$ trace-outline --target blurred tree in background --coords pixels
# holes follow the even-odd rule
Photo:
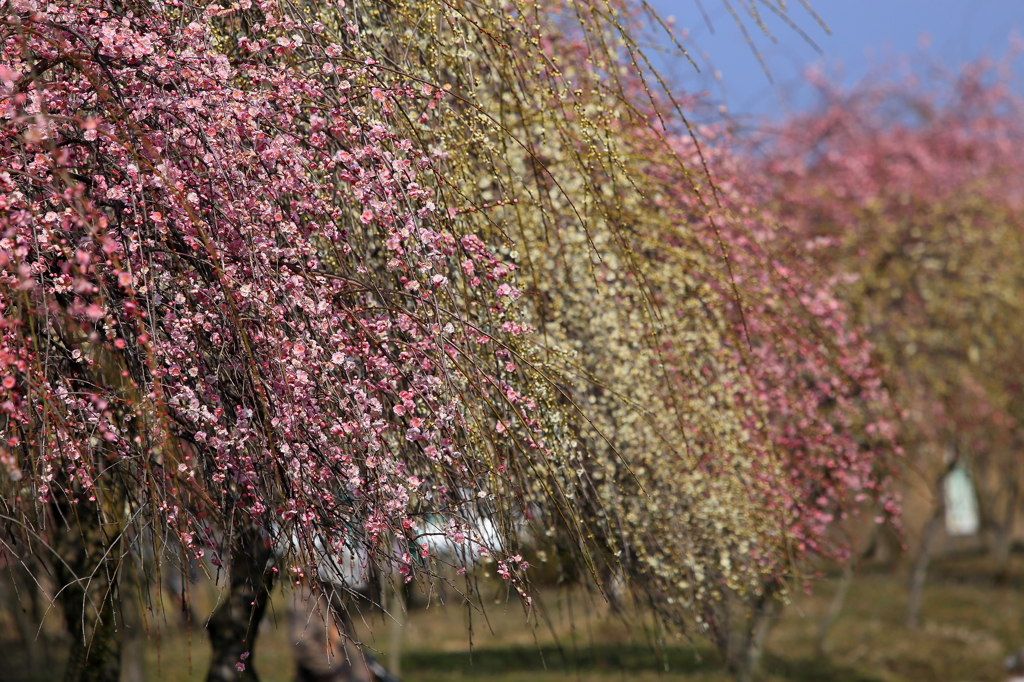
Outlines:
[[[825,277],[834,278],[856,324],[862,325],[886,368],[894,395],[904,411],[899,437],[907,448],[912,479],[925,482],[931,506],[916,529],[916,555],[906,622],[916,628],[928,562],[943,529],[946,476],[958,466],[970,472],[979,492],[980,510],[998,572],[1005,574],[1024,475],[1020,453],[1024,436],[1024,397],[1018,369],[1024,357],[1020,340],[1024,331],[1024,270],[1019,266],[1024,249],[1020,146],[1024,138],[1021,102],[1007,87],[1008,72],[981,63],[943,81],[921,83],[914,78],[874,81],[847,94],[819,79],[824,103],[814,112],[792,117],[768,146],[760,170],[774,191],[774,214],[800,248],[814,258]]]

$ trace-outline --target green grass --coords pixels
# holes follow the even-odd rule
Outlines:
[[[861,576],[852,587],[844,611],[828,639],[828,657],[816,658],[813,647],[818,625],[836,586],[832,580],[822,581],[811,595],[796,594],[770,637],[764,672],[767,682],[1000,682],[1002,658],[1024,642],[1024,569],[1000,586],[974,558],[939,563],[926,590],[921,629],[910,633],[902,627],[906,583],[902,574],[877,573]],[[658,649],[650,641],[657,629],[631,614],[613,614],[600,598],[578,591],[547,591],[539,595],[546,618],[532,614],[528,621],[520,606],[491,603],[481,612],[451,603],[412,607],[403,632],[402,678],[408,682],[438,682],[456,679],[507,682],[647,680],[666,682],[725,682],[717,655],[704,642],[670,638]],[[203,679],[208,656],[207,644],[195,629],[190,644],[182,627],[163,626],[159,648],[154,638],[145,641],[146,679],[173,682]],[[262,630],[253,660],[264,682],[291,682],[292,670],[282,597],[275,603],[277,628],[271,615]],[[0,682],[33,682],[58,678],[64,652],[60,640],[52,641],[47,655],[28,669],[24,647],[10,637],[0,641]],[[378,613],[367,612],[359,621],[359,635],[386,665],[390,627]]]

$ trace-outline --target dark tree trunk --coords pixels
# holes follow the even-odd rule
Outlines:
[[[35,585],[31,574],[19,564],[23,558],[19,557],[9,561],[6,572],[11,580],[0,579],[0,602],[12,616],[20,640],[25,652],[26,662],[31,669],[42,668],[48,663],[45,659],[45,640],[38,628],[43,616],[38,607],[39,597],[39,588]]]
[[[121,635],[122,653],[120,682],[146,682],[144,666],[145,624],[140,603],[142,599],[142,589],[137,579],[127,580],[128,576],[122,574],[119,605],[121,617]],[[130,584],[131,588],[126,587],[126,583]]]
[[[228,588],[207,623],[212,650],[212,656],[206,682],[258,682],[253,657],[258,630],[267,605],[274,578],[272,570],[274,557],[273,549],[260,531],[252,526],[235,528],[235,535],[231,550]]]
[[[115,622],[119,557],[115,545],[121,528],[104,515],[95,505],[81,501],[76,505],[58,505],[52,530],[53,548],[57,557],[54,563],[59,592],[57,598],[63,610],[65,623],[72,640],[64,682],[120,682],[121,641]]]
[[[727,669],[737,682],[751,682],[760,674],[767,638],[782,609],[782,604],[777,595],[777,587],[769,584],[753,603],[734,598],[728,598],[719,605],[713,617],[713,630],[716,644],[725,661]]]
[[[312,591],[307,586],[295,591],[292,599],[289,617],[289,635],[296,664],[296,682],[370,682],[374,680],[394,680],[384,669],[360,650],[349,634],[354,631],[343,605],[338,602],[334,593],[328,594],[322,589]],[[375,667],[379,672],[371,671]]]

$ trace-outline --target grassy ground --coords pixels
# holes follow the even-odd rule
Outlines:
[[[828,657],[815,657],[814,644],[818,626],[836,587],[834,579],[820,582],[812,595],[797,594],[770,636],[765,678],[769,682],[826,681],[845,682],[957,682],[1002,680],[1001,659],[1024,642],[1024,557],[1015,557],[1018,564],[1009,581],[999,585],[985,569],[985,559],[948,561],[937,565],[925,595],[922,628],[910,633],[902,627],[905,592],[903,574],[877,573],[860,576],[851,589],[845,609],[828,639]],[[657,632],[647,624],[614,615],[600,599],[577,592],[547,591],[540,595],[547,618],[528,625],[521,606],[489,602],[483,614],[453,604],[412,608],[403,631],[402,672],[406,682],[437,682],[456,679],[513,682],[645,680],[724,682],[716,655],[703,643],[668,639],[658,654],[647,633]],[[182,628],[164,627],[161,642],[143,640],[147,679],[173,682],[202,679],[208,657],[207,644],[195,630],[189,643]],[[282,597],[265,624],[253,659],[263,682],[291,682],[291,664]],[[0,643],[0,682],[57,679],[64,649],[58,640],[28,670],[25,648],[10,637]],[[366,614],[359,626],[361,636],[387,665],[388,636],[393,628],[377,614]]]

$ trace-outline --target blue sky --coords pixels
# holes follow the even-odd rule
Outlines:
[[[779,116],[792,106],[804,108],[814,101],[812,90],[804,84],[803,72],[814,65],[849,85],[902,57],[922,62],[926,59],[952,69],[983,55],[1002,56],[1014,35],[1024,40],[1024,0],[810,0],[811,5],[833,32],[829,36],[796,0],[788,0],[789,13],[823,51],[821,55],[784,24],[765,11],[767,22],[779,41],[775,44],[748,21],[749,29],[770,70],[774,84],[770,83],[720,0],[700,0],[715,32],[710,31],[695,0],[650,0],[662,17],[674,16],[677,30],[689,30],[687,45],[704,71],[699,77],[689,65],[673,59],[669,70],[685,88],[710,90],[715,99],[725,102],[730,113],[742,119]]]

